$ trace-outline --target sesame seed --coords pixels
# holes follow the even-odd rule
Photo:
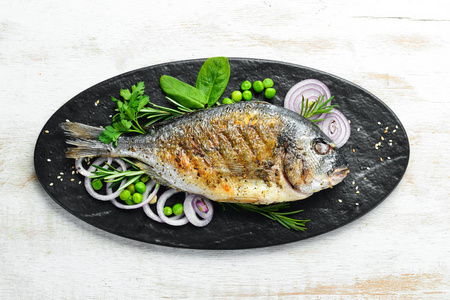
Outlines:
[[[359,194],[360,192],[358,189],[355,193],[355,194]]]
[[[75,180],[73,178],[69,180],[73,182]]]
[[[51,159],[47,159],[48,162],[51,162]]]
[[[352,181],[352,185],[355,185],[355,181]]]
[[[64,175],[64,173],[62,172],[60,172],[60,175]]]
[[[338,202],[342,203],[342,200],[340,199],[338,199]]]
[[[382,163],[383,160],[380,156],[380,160]]]
[[[367,178],[368,177],[364,177],[363,180],[366,180]]]
[[[367,170],[370,170],[370,167],[367,167]]]
[[[398,125],[395,125],[395,128],[398,129]]]
[[[62,176],[57,176],[57,179],[60,179],[61,177]]]
[[[387,131],[389,127],[385,127],[386,132]]]
[[[355,149],[352,149],[353,152],[355,152]]]
[[[63,178],[61,178],[60,181],[63,181]]]
[[[390,160],[391,159],[388,155],[387,159]]]
[[[358,133],[360,130],[359,126],[357,129]]]
[[[72,175],[75,174],[75,171],[72,171]]]
[[[359,186],[356,186],[355,189],[358,190]]]
[[[83,182],[79,181],[78,184],[81,184]]]
[[[48,134],[50,132],[48,130],[44,130],[46,131],[44,132]]]
[[[70,120],[68,119],[66,119],[66,122],[70,122]]]
[[[53,183],[50,183],[49,186],[53,186]]]
[[[396,129],[395,129],[391,132],[394,133],[396,132]]]
[[[382,136],[381,135],[381,140],[384,141],[384,137]]]
[[[381,125],[381,122],[378,122],[378,125]]]

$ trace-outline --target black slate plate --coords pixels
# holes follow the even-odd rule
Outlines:
[[[332,189],[322,191],[305,200],[291,203],[291,209],[305,209],[296,218],[311,219],[307,224],[308,230],[301,232],[286,229],[280,225],[256,214],[243,212],[239,213],[229,208],[224,211],[216,204],[216,213],[213,220],[207,227],[197,228],[191,225],[175,227],[157,223],[147,218],[142,209],[124,211],[107,202],[96,201],[89,196],[80,182],[82,176],[72,173],[73,160],[64,158],[65,140],[59,124],[68,120],[97,126],[109,124],[114,109],[110,96],[119,97],[119,88],[127,88],[140,81],[146,81],[146,92],[154,103],[168,105],[159,87],[159,77],[164,74],[173,76],[191,84],[195,84],[196,76],[204,60],[193,60],[162,64],[129,72],[104,81],[80,93],[60,108],[48,121],[43,128],[37,141],[34,160],[37,177],[48,194],[61,206],[82,220],[99,228],[121,236],[154,244],[178,247],[204,249],[236,249],[260,247],[293,242],[324,233],[344,225],[367,213],[385,199],[399,183],[406,169],[409,158],[409,144],[405,130],[393,112],[376,97],[363,89],[341,78],[313,69],[291,64],[267,60],[230,58],[231,73],[230,82],[223,96],[228,96],[245,80],[261,80],[267,77],[274,79],[278,95],[270,102],[282,106],[287,91],[296,83],[306,78],[315,78],[325,83],[335,98],[334,102],[351,122],[352,132],[350,140],[343,147],[343,153],[349,163],[351,172],[343,182]],[[261,94],[254,99],[264,100]],[[375,145],[380,142],[377,150]]]

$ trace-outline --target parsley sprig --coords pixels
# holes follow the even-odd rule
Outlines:
[[[143,107],[149,103],[149,97],[143,93],[145,87],[144,82],[140,82],[136,85],[132,85],[131,93],[129,89],[121,89],[120,94],[123,100],[121,100],[111,97],[112,101],[116,102],[118,113],[113,116],[113,124],[105,127],[105,129],[99,137],[99,140],[107,144],[112,142],[117,148],[117,140],[123,133],[135,133],[146,134],[145,130],[140,125],[138,120],[139,114]]]
[[[295,219],[288,216],[298,213],[303,212],[303,210],[290,211],[286,211],[282,212],[280,210],[289,208],[289,203],[282,203],[263,206],[259,206],[251,204],[243,203],[234,203],[229,205],[235,209],[239,211],[239,208],[247,210],[253,212],[258,213],[263,216],[275,221],[279,223],[288,229],[292,229],[296,231],[306,231],[306,222],[311,220],[305,220]]]
[[[322,95],[315,101],[311,101],[310,103],[308,99],[306,99],[302,98],[302,103],[300,113],[300,115],[308,119],[313,116],[315,115],[327,113],[331,112],[331,111],[334,107],[338,107],[338,105],[326,105],[335,97],[333,96],[327,100],[324,101],[325,97],[326,96]],[[313,120],[309,120],[315,123],[318,122],[325,120],[323,119],[317,119]]]

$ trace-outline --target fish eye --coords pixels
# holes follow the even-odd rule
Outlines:
[[[314,141],[313,147],[316,153],[320,155],[326,155],[331,149],[332,148],[330,144],[329,144],[324,140],[320,138],[319,138]]]

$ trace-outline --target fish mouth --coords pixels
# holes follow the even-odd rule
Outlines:
[[[348,167],[349,166],[345,166],[341,167],[335,168],[330,176],[329,180],[330,186],[332,186],[336,185],[341,182],[346,177],[350,170]]]

